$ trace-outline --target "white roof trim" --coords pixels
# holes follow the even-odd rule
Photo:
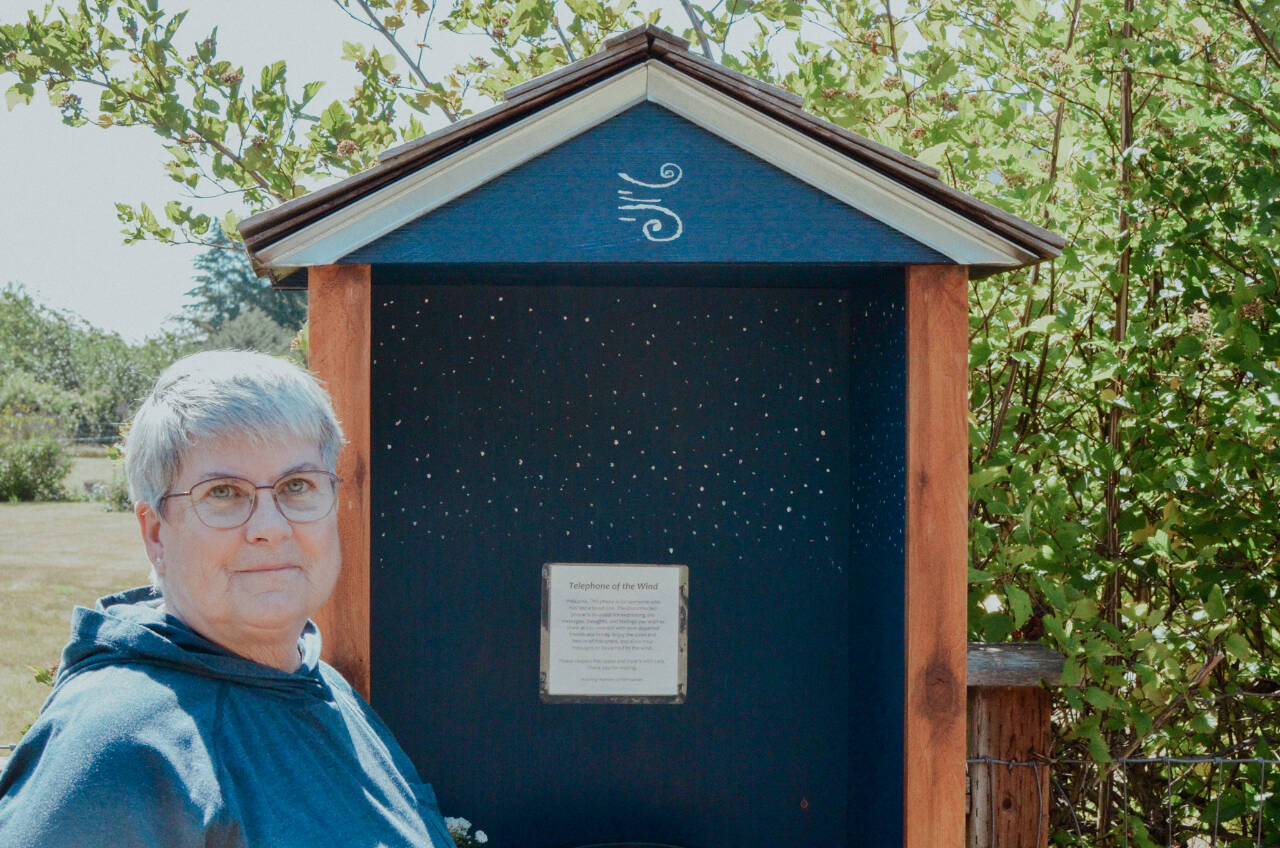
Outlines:
[[[1018,266],[1034,262],[1037,257],[992,232],[866,166],[737,101],[652,60],[588,88],[476,142],[342,208],[259,251],[259,260],[268,267],[280,268],[332,264],[353,251],[648,99],[825,193],[928,246],[960,265]]]
[[[370,194],[260,251],[258,260],[267,267],[291,267],[332,264],[341,257],[485,183],[646,100],[647,69],[642,64],[546,108]]]
[[[742,103],[653,61],[648,78],[648,99],[850,206],[857,209],[963,265],[1025,265],[1039,260],[1036,256],[970,220],[882,174]]]

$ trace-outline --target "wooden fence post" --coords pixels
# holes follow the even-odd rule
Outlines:
[[[971,760],[984,757],[1009,762],[1042,762],[1040,766],[1008,766],[998,763],[976,763],[969,766],[969,809],[966,844],[970,848],[1046,848],[1049,837],[1051,730],[1051,693],[1040,684],[1058,685],[1065,658],[1045,646],[1034,644],[970,644],[968,649],[967,726],[967,757]]]

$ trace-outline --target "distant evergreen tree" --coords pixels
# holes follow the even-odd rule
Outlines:
[[[208,335],[203,345],[205,349],[257,350],[278,355],[287,354],[294,332],[278,324],[262,310],[255,306],[248,306]]]
[[[187,321],[202,334],[210,336],[248,309],[255,308],[292,336],[306,319],[306,293],[302,291],[284,291],[273,288],[268,281],[256,277],[241,244],[233,241],[215,224],[212,247],[197,257],[193,264],[199,273],[194,278],[197,285],[185,294],[194,301],[185,307]]]

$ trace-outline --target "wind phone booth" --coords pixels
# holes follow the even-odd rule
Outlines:
[[[706,61],[669,33],[647,26],[612,39],[602,52],[510,90],[504,104],[385,153],[375,168],[246,220],[240,227],[258,269],[309,289],[311,364],[332,391],[349,440],[340,465],[344,571],[321,622],[328,659],[368,696],[437,792],[443,812],[476,821],[496,848],[655,843],[691,848],[961,845],[964,839],[968,279],[1056,256],[1061,238],[942,185],[935,170],[803,112],[799,98]]]

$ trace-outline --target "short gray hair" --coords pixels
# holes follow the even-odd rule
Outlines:
[[[164,370],[134,416],[125,442],[125,470],[132,501],[146,503],[159,514],[161,500],[175,482],[186,448],[194,441],[235,435],[258,445],[288,437],[316,444],[329,471],[334,472],[344,436],[327,393],[311,373],[280,357],[249,351],[208,351],[184,357]]]

